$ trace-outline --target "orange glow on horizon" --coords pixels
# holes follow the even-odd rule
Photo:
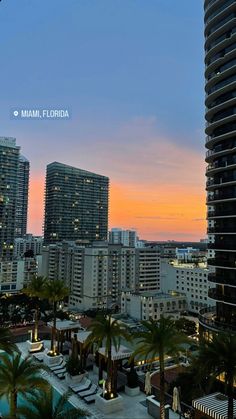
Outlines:
[[[152,185],[148,187],[144,185],[116,183],[111,183],[110,190],[110,206],[109,227],[135,228],[138,232],[140,238],[151,240],[198,240],[206,235],[205,207],[205,194],[200,187],[195,189],[185,185]],[[44,202],[44,179],[41,175],[37,177],[32,177],[30,183],[29,210],[29,223],[28,231],[41,235],[42,233]]]

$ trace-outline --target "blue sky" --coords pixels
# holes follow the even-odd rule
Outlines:
[[[156,139],[165,139],[176,147],[180,147],[186,155],[192,151],[203,158],[204,126],[203,2],[195,0],[20,0],[3,0],[0,4],[0,47],[1,51],[0,80],[0,136],[15,136],[24,153],[31,162],[32,181],[44,175],[46,164],[55,160],[107,174],[115,184],[125,184],[124,165],[126,158],[134,168],[132,175],[127,171],[126,181],[130,184],[139,178],[143,186],[143,176],[150,170],[150,178],[155,172],[155,160],[150,168],[148,162],[142,167],[142,147],[145,142],[147,151]],[[10,110],[15,107],[70,108],[72,117],[69,121],[15,121],[10,119]],[[203,188],[203,167],[198,166],[201,174],[195,181]],[[115,171],[110,160],[118,160]],[[37,220],[32,225],[36,226]]]

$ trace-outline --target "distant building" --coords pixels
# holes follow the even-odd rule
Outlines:
[[[45,244],[50,244],[60,242],[64,240],[70,240],[90,243],[97,240],[107,240],[108,230],[108,212],[109,180],[107,177],[59,163],[55,162],[47,165],[46,181],[45,204],[44,239]]]
[[[187,304],[185,295],[177,292],[165,293],[159,292],[155,293],[151,292],[140,293],[126,292],[122,292],[121,301],[121,313],[126,314],[131,317],[138,320],[148,320],[151,318],[155,320],[159,320],[162,315],[171,315],[176,318],[177,318],[181,315],[179,314],[187,309]]]
[[[125,246],[132,247],[136,247],[137,241],[137,232],[134,230],[123,230],[120,228],[112,228],[110,232],[109,233],[109,243],[114,244],[122,244]]]
[[[30,167],[29,162],[24,156],[20,155],[19,158],[18,173],[17,180],[18,184],[17,191],[16,218],[15,231],[15,237],[22,237],[26,234],[27,228],[27,222],[28,202],[29,180],[29,173]]]
[[[20,238],[16,238],[14,242],[14,257],[18,259],[24,257],[25,253],[31,250],[34,256],[43,254],[42,253],[43,241],[43,237],[41,236],[35,236],[31,234],[26,234],[25,236]]]

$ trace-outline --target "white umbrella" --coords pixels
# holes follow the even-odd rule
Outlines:
[[[174,387],[173,392],[172,411],[173,410],[175,412],[180,412],[181,410],[180,402],[179,391],[177,387]]]
[[[149,371],[148,371],[145,376],[145,391],[146,395],[151,394],[151,389],[152,391],[151,384],[151,376]]]

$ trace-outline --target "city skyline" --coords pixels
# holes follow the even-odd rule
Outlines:
[[[109,227],[137,228],[140,237],[152,240],[198,240],[206,235],[205,209],[203,87],[203,10],[201,2],[194,3],[184,0],[176,6],[170,1],[151,1],[143,7],[143,1],[129,2],[125,4],[102,1],[92,4],[71,0],[69,9],[63,1],[35,1],[33,6],[25,0],[20,3],[15,0],[0,4],[0,36],[9,33],[2,48],[2,59],[9,64],[2,68],[0,110],[1,136],[14,136],[31,164],[31,171],[28,231],[38,234],[42,234],[45,177],[46,165],[54,160],[108,176],[111,181]],[[71,111],[71,119],[64,121],[23,121],[10,119],[10,110],[16,107],[68,107]],[[189,94],[190,85],[193,91]]]

